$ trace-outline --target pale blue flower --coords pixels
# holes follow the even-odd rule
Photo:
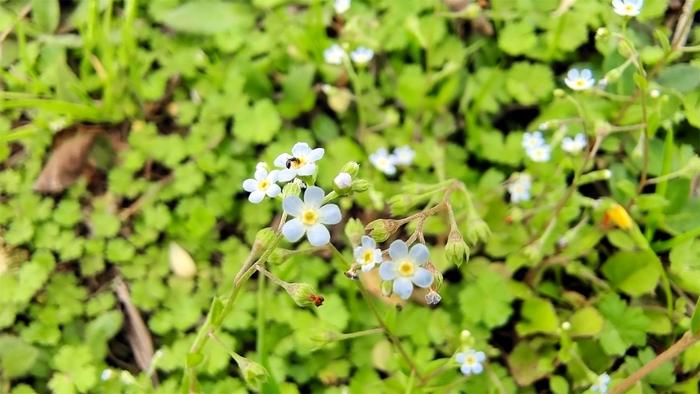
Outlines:
[[[514,179],[508,186],[508,191],[510,195],[510,201],[514,203],[518,203],[524,201],[529,201],[531,197],[530,191],[531,187],[531,176],[525,173],[517,174]]]
[[[456,353],[455,357],[456,361],[460,364],[460,371],[465,375],[479,374],[483,372],[483,363],[486,358],[484,353],[480,351],[476,351],[470,348],[468,351]]]
[[[580,91],[589,89],[594,86],[595,82],[591,70],[585,69],[580,70],[575,68],[573,68],[568,71],[564,81],[568,87],[574,90]]]
[[[522,143],[523,148],[527,151],[528,150],[541,146],[545,144],[545,140],[544,139],[541,131],[535,131],[531,132],[526,132],[523,134]]]
[[[372,59],[374,55],[374,51],[371,49],[366,47],[360,46],[350,53],[350,56],[353,62],[357,64],[362,65],[369,63]]]
[[[597,377],[596,382],[590,387],[591,391],[599,393],[604,394],[608,392],[608,386],[611,380],[610,376],[606,373],[603,373]]]
[[[307,143],[299,142],[292,147],[292,154],[284,153],[278,156],[274,161],[274,165],[282,170],[279,171],[278,180],[281,182],[287,182],[293,179],[297,176],[310,176],[315,174],[317,168],[315,162],[321,159],[326,151],[322,148],[311,149]]]
[[[393,152],[394,161],[396,165],[405,166],[411,165],[415,157],[415,152],[409,145],[405,145],[400,147],[395,148]]]
[[[396,155],[390,155],[385,148],[380,148],[369,156],[370,162],[378,169],[382,172],[387,175],[394,175],[396,172]]]
[[[361,245],[354,249],[354,258],[356,263],[360,264],[361,268],[363,272],[368,272],[377,265],[382,262],[382,251],[376,247],[376,243],[374,239],[366,235],[361,237]]]
[[[297,242],[306,234],[309,243],[314,246],[322,246],[330,242],[330,234],[325,225],[332,225],[341,222],[341,213],[339,207],[334,204],[321,205],[326,194],[321,188],[314,186],[307,188],[304,194],[304,202],[298,196],[292,196],[286,197],[283,201],[283,208],[286,213],[295,218],[283,224],[282,233],[287,240],[291,242]]]
[[[275,170],[269,172],[263,167],[258,165],[254,175],[254,179],[246,179],[243,183],[244,190],[250,193],[248,200],[255,204],[259,203],[267,196],[272,198],[277,196],[281,191],[281,187],[275,183],[278,181],[279,171]]]
[[[526,150],[526,152],[530,159],[536,162],[546,162],[550,160],[551,154],[551,145],[544,144],[539,146]]]
[[[334,44],[324,50],[324,61],[329,64],[338,65],[342,64],[343,59],[347,56],[346,52],[339,44]]]
[[[334,179],[334,183],[338,189],[343,190],[349,189],[352,185],[352,177],[349,173],[345,172],[340,172]]]
[[[612,2],[613,8],[615,13],[622,16],[637,16],[641,11],[643,4],[643,0],[613,0]]]
[[[397,294],[401,299],[408,299],[413,291],[413,285],[423,288],[429,287],[433,281],[433,275],[428,269],[424,268],[429,258],[429,252],[427,247],[422,244],[413,245],[409,251],[408,245],[403,240],[396,240],[389,246],[389,254],[392,260],[381,263],[379,272],[381,279],[387,281],[393,281],[393,293]]]
[[[563,150],[569,153],[575,154],[580,153],[583,149],[587,147],[587,140],[586,136],[582,133],[578,133],[577,135],[572,138],[567,136],[562,139],[562,150]]]

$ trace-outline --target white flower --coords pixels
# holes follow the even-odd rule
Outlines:
[[[607,393],[609,384],[611,379],[609,375],[607,373],[603,373],[597,377],[596,382],[590,387],[591,391],[603,394]]]
[[[545,143],[542,132],[538,131],[532,132],[524,132],[522,140],[522,146],[527,150],[525,151],[544,145]]]
[[[427,262],[429,258],[429,252],[427,247],[422,244],[413,245],[410,250],[405,242],[401,240],[396,240],[389,246],[389,254],[392,260],[381,263],[379,272],[381,279],[387,281],[393,281],[393,293],[397,294],[401,299],[408,299],[413,291],[413,285],[423,288],[429,287],[433,281],[433,275],[430,271],[423,267]]]
[[[325,62],[329,64],[338,65],[342,64],[343,59],[347,56],[345,51],[339,44],[334,44],[324,50],[324,54],[323,52]]]
[[[529,201],[531,197],[530,193],[531,185],[531,178],[529,174],[524,173],[516,176],[515,180],[511,182],[508,186],[508,190],[510,197],[511,202],[516,203],[523,201]]]
[[[537,147],[527,150],[526,152],[530,158],[532,160],[536,162],[544,162],[549,161],[551,154],[551,145],[544,144]]]
[[[579,70],[575,68],[569,70],[566,77],[564,81],[568,87],[574,90],[580,91],[581,90],[586,90],[592,87],[595,83],[595,79],[593,78],[591,70],[585,69]]]
[[[353,62],[362,65],[369,63],[372,59],[374,55],[374,51],[371,49],[366,47],[360,46],[350,53],[350,56]]]
[[[335,0],[334,3],[334,8],[336,13],[338,14],[342,14],[344,13],[350,8],[351,4],[351,0]]]
[[[350,174],[345,172],[340,172],[334,179],[334,184],[335,184],[337,188],[342,190],[350,188],[352,185],[352,178]]]
[[[274,161],[274,166],[283,169],[279,171],[278,180],[281,182],[286,182],[291,180],[297,176],[308,176],[313,175],[316,171],[316,166],[315,162],[322,158],[325,152],[323,148],[311,149],[307,143],[299,142],[293,146],[291,155],[286,153],[279,155]]]
[[[255,172],[254,179],[246,179],[243,183],[243,187],[245,191],[250,192],[249,201],[256,204],[261,202],[266,195],[271,198],[277,196],[281,191],[280,186],[276,184],[280,171],[274,170],[269,172],[263,168],[258,168]]]
[[[376,265],[382,263],[382,253],[380,249],[376,248],[376,243],[373,238],[365,235],[361,239],[361,245],[356,247],[354,250],[354,258],[356,263],[360,264],[361,268],[363,272],[369,272]]]
[[[640,12],[643,5],[643,0],[613,0],[612,2],[613,8],[615,13],[622,16],[637,16]]]
[[[455,355],[455,359],[460,365],[461,363],[460,370],[464,375],[479,374],[483,371],[483,367],[482,363],[484,362],[486,357],[484,353],[480,351],[476,351],[472,349],[470,349],[465,352],[460,352]]]
[[[297,242],[305,233],[310,244],[314,246],[321,246],[327,244],[330,240],[330,234],[325,225],[338,224],[341,220],[341,213],[339,207],[334,204],[322,205],[325,194],[321,188],[314,186],[307,188],[304,194],[304,202],[298,196],[290,196],[285,198],[283,202],[283,208],[286,213],[295,218],[283,224],[282,233],[287,240],[291,242]]]
[[[654,98],[658,98],[660,95],[660,90],[658,89],[652,89],[650,92],[650,97]]]
[[[415,152],[409,145],[405,145],[400,147],[395,148],[393,152],[394,162],[396,165],[405,166],[411,165],[415,156]]]
[[[256,165],[256,171],[263,169],[264,170],[269,171],[269,167],[268,167],[267,163],[263,162],[258,162]]]
[[[113,373],[111,369],[105,369],[101,372],[100,377],[100,378],[102,381],[106,381],[111,379],[113,375]]]
[[[390,155],[385,148],[381,148],[369,156],[370,162],[378,169],[382,172],[388,175],[394,175],[396,172],[396,158],[394,155]]]
[[[176,276],[183,278],[193,278],[197,273],[197,268],[193,259],[187,251],[175,242],[171,242],[169,246],[169,263],[172,270]]]
[[[562,146],[561,144],[563,150],[569,153],[576,154],[580,152],[587,147],[587,140],[586,136],[582,133],[578,133],[574,138],[566,136],[562,139]]]

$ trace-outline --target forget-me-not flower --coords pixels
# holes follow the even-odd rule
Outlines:
[[[575,68],[573,68],[568,71],[567,75],[564,80],[567,86],[573,90],[580,91],[589,89],[594,86],[595,82],[591,70],[585,69],[580,70]]]
[[[324,50],[323,56],[326,63],[334,65],[338,65],[342,64],[343,59],[347,56],[346,52],[339,44],[334,44]]]
[[[389,254],[392,260],[383,262],[380,267],[379,272],[381,279],[387,281],[393,281],[392,289],[394,293],[404,300],[409,298],[413,291],[413,285],[423,288],[429,287],[433,281],[433,275],[429,270],[424,267],[429,258],[429,252],[427,247],[422,244],[413,245],[409,251],[408,245],[403,240],[396,240],[389,246]]]
[[[361,46],[350,52],[350,56],[353,62],[357,64],[362,65],[369,63],[372,59],[374,55],[374,51],[372,49],[365,47]]]
[[[248,196],[249,201],[256,204],[259,203],[267,196],[272,198],[277,196],[281,191],[281,187],[275,183],[278,181],[279,171],[275,170],[269,172],[261,166],[258,166],[254,174],[254,179],[246,179],[243,183],[243,189],[251,194]]]
[[[321,187],[311,186],[305,190],[303,202],[298,196],[292,196],[286,197],[283,201],[283,208],[286,213],[295,218],[283,224],[282,233],[287,240],[291,242],[296,242],[306,234],[309,243],[314,246],[322,246],[326,244],[330,241],[330,234],[325,225],[332,225],[341,222],[341,213],[339,207],[335,204],[322,205],[325,194]]]
[[[387,149],[381,148],[369,155],[370,162],[378,169],[382,172],[387,175],[394,175],[396,172],[396,156],[388,153]]]
[[[596,382],[590,387],[591,391],[603,394],[607,393],[609,384],[611,379],[609,375],[607,373],[603,373],[597,377]]]
[[[525,201],[529,201],[531,197],[530,192],[531,186],[532,184],[530,175],[525,173],[520,173],[508,186],[508,190],[510,197],[510,201],[514,203]]]
[[[551,154],[551,146],[546,144],[542,144],[542,145],[526,150],[526,152],[530,159],[536,162],[546,162],[550,160]]]
[[[336,13],[338,14],[342,14],[344,13],[350,8],[351,4],[351,0],[335,0],[334,3],[334,8]]]
[[[483,370],[483,363],[486,357],[484,353],[480,351],[476,351],[470,348],[468,351],[456,353],[455,357],[456,361],[460,364],[460,371],[465,375],[480,374]]]
[[[612,2],[613,8],[615,13],[622,16],[637,16],[641,11],[643,4],[643,0],[613,0]]]
[[[394,161],[396,165],[405,166],[411,165],[415,157],[415,152],[409,145],[405,145],[400,147],[395,148],[393,152]]]
[[[316,171],[316,166],[315,162],[321,159],[326,151],[322,148],[311,149],[307,143],[299,142],[293,146],[291,155],[287,153],[280,154],[273,162],[276,167],[280,168],[278,179],[281,182],[286,182],[291,180],[297,176],[308,176],[313,175]]]
[[[532,132],[526,132],[523,134],[522,143],[523,149],[524,147],[526,151],[540,146],[546,144],[541,131],[537,130]]]
[[[576,154],[582,151],[587,145],[587,138],[583,133],[579,133],[573,137],[574,138],[566,136],[562,139],[561,145],[563,150],[569,153]]]
[[[365,235],[361,239],[361,245],[356,247],[354,250],[354,258],[356,263],[360,264],[361,268],[363,272],[368,272],[378,264],[382,262],[382,251],[376,247],[376,243],[374,239]]]

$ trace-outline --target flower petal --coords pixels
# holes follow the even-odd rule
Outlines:
[[[455,358],[456,362],[460,364],[464,363],[466,356],[467,355],[463,352],[458,352],[457,354],[456,352]]]
[[[304,194],[304,204],[312,208],[319,208],[325,195],[324,191],[320,187],[314,186],[310,186],[312,187],[307,188]]]
[[[325,152],[326,151],[322,148],[318,148],[311,150],[307,155],[307,160],[312,161],[316,161],[320,160],[323,156]]]
[[[248,199],[251,203],[255,203],[256,204],[261,202],[265,196],[265,192],[259,190],[255,190],[249,195]]]
[[[575,68],[573,68],[569,70],[567,74],[567,78],[571,80],[574,80],[579,78],[580,74],[579,70]]]
[[[397,275],[395,267],[395,263],[391,262],[385,262],[380,265],[379,274],[380,278],[383,280],[391,280],[395,279]]]
[[[300,198],[296,196],[289,196],[283,199],[283,208],[285,212],[290,215],[296,217],[300,216],[304,205]]]
[[[279,175],[280,171],[278,170],[273,170],[268,173],[267,178],[269,182],[273,183],[277,182]]]
[[[485,356],[484,352],[478,351],[476,352],[475,353],[475,357],[477,361],[481,363],[482,362],[485,360]]]
[[[477,374],[481,374],[479,373],[483,372],[483,368],[482,364],[478,363],[471,367],[472,373]]]
[[[313,163],[308,163],[297,169],[297,174],[301,176],[309,176],[313,175],[316,171],[316,165]]]
[[[364,247],[362,246],[358,246],[354,248],[353,253],[353,257],[358,263],[362,263],[361,262],[362,255],[364,251]]]
[[[393,283],[393,292],[398,295],[402,299],[408,299],[413,291],[413,285],[409,279],[401,277],[403,278],[396,278]]]
[[[587,80],[592,78],[592,74],[591,70],[587,69],[583,69],[580,73],[581,78],[582,78]]]
[[[282,229],[282,233],[287,240],[291,242],[296,242],[305,234],[305,229],[301,222],[298,218],[295,218],[289,221],[288,221],[283,225]]]
[[[375,264],[374,263],[371,263],[367,264],[363,264],[362,263],[361,268],[363,272],[368,272],[372,270],[374,268]]]
[[[254,177],[257,181],[260,181],[268,177],[268,171],[264,168],[258,168],[255,170]]]
[[[415,264],[422,266],[427,262],[429,258],[429,251],[427,247],[423,244],[417,244],[412,246],[410,250],[410,256]]]
[[[322,206],[319,210],[319,219],[320,223],[330,225],[339,223],[342,219],[341,212],[339,208],[336,204],[329,204]]]
[[[372,237],[365,235],[363,235],[361,239],[361,244],[363,248],[374,248],[376,247],[376,243]]]
[[[411,279],[415,285],[423,288],[427,288],[432,284],[433,280],[433,274],[426,269],[421,267],[416,267],[416,271]]]
[[[373,256],[373,261],[378,264],[382,262],[382,254],[381,250],[377,249],[374,249]]]
[[[242,185],[244,190],[248,192],[252,192],[257,190],[257,186],[258,182],[256,180],[252,179],[246,179],[243,183]]]
[[[389,250],[389,254],[393,260],[397,260],[402,258],[408,255],[408,247],[404,241],[400,240],[396,240],[391,243]]]
[[[330,234],[328,230],[323,224],[317,223],[309,228],[307,232],[307,238],[310,244],[314,246],[322,246],[328,244],[330,240]]]
[[[281,182],[286,182],[290,181],[296,176],[297,172],[295,169],[287,169],[285,168],[279,172],[277,180]]]
[[[292,155],[295,157],[305,157],[309,154],[311,150],[308,144],[303,142],[298,142],[293,146],[292,151]]]
[[[464,375],[468,375],[471,373],[471,369],[469,365],[465,363],[460,366],[460,370]]]
[[[286,168],[286,164],[288,159],[292,158],[291,154],[286,153],[282,153],[276,157],[273,163],[276,167],[281,168]]]
[[[281,190],[280,186],[276,184],[271,184],[266,191],[267,196],[272,197],[276,197],[281,191]]]

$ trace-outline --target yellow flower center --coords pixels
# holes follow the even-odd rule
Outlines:
[[[625,7],[626,11],[630,12],[634,11],[634,6],[631,4],[627,4]]]
[[[465,360],[465,363],[469,365],[473,365],[477,363],[476,360],[477,359],[473,356],[467,356]]]
[[[403,276],[412,276],[415,270],[415,268],[412,262],[404,260],[404,261],[400,262],[398,266],[398,272]]]
[[[362,258],[365,264],[372,262],[373,258],[373,251],[371,250],[365,250],[363,254]]]
[[[270,185],[269,181],[266,179],[262,179],[258,184],[258,188],[263,191],[265,191]]]
[[[585,87],[586,81],[582,79],[578,79],[575,81],[575,85],[580,88],[581,88]]]
[[[291,168],[296,169],[300,168],[301,167],[305,164],[306,164],[306,159],[302,157],[297,158],[296,156],[295,158],[296,160],[291,161]]]
[[[309,226],[315,224],[318,218],[318,215],[315,210],[309,209],[308,209],[304,211],[303,212],[301,216],[301,220],[303,224]]]

